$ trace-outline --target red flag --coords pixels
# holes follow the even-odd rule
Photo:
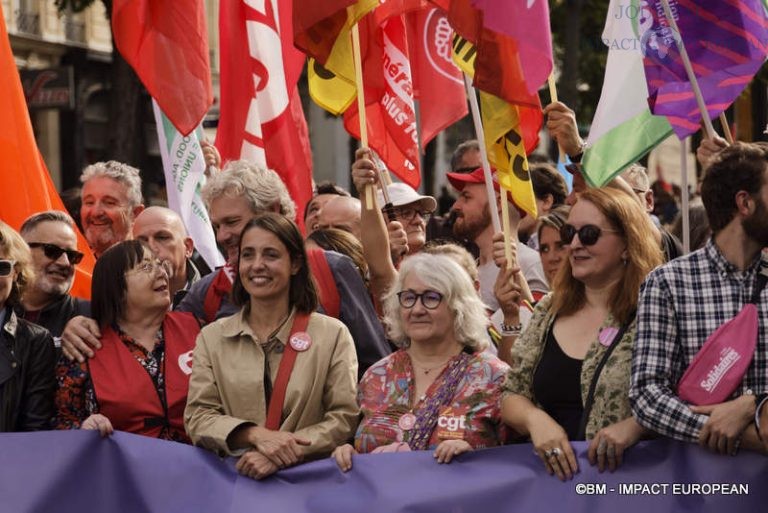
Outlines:
[[[347,20],[347,7],[356,3],[358,0],[293,0],[293,18],[294,40],[296,47],[300,48],[309,56],[314,58],[324,66],[338,36]]]
[[[419,102],[419,109],[421,129],[421,144],[424,148],[439,132],[468,114],[467,100],[461,71],[456,67],[451,56],[452,29],[444,12],[435,8],[426,8],[405,14],[408,27],[410,57],[414,79],[414,96]]]
[[[363,59],[363,77],[369,146],[377,152],[389,169],[403,181],[414,188],[418,188],[420,182],[417,127],[413,99],[413,84],[409,60],[405,26],[402,16],[392,16],[379,25],[372,12],[360,22]],[[354,136],[360,138],[360,130],[357,104],[355,103],[344,114],[345,128]]]
[[[205,11],[203,0],[113,0],[112,27],[115,44],[123,57],[131,65],[150,94],[157,102],[163,112],[183,135],[188,135],[199,125],[213,101]]]
[[[220,3],[221,100],[219,126],[215,143],[224,160],[243,159],[274,169],[284,181],[297,207],[299,223],[303,218],[303,210],[312,193],[312,162],[307,128],[297,88],[305,57],[293,45],[291,0],[273,0],[262,3],[262,12],[244,0],[229,0]]]
[[[24,220],[32,214],[51,209],[67,211],[56,190],[37,148],[21,83],[10,45],[1,5],[0,7],[0,92],[0,110],[3,114],[3,121],[0,125],[0,160],[2,167],[0,174],[0,190],[2,194],[0,201],[0,219],[18,231]],[[76,268],[76,278],[71,292],[75,297],[90,298],[91,274],[95,260],[82,234],[77,229],[78,249],[87,255]]]

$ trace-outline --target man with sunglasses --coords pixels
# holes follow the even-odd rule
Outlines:
[[[22,237],[30,247],[35,271],[35,280],[26,290],[20,304],[17,308],[17,315],[49,330],[55,339],[59,338],[68,320],[79,315],[90,316],[90,305],[88,301],[72,297],[69,293],[73,283],[75,267],[83,258],[83,254],[77,250],[77,240],[72,219],[64,212],[52,210],[31,215],[23,224],[20,231]]]

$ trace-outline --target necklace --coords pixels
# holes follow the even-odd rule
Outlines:
[[[414,367],[422,371],[424,375],[429,375],[432,371],[440,369],[446,366],[449,361],[454,357],[452,356],[443,362],[437,365],[429,367],[426,367],[416,363],[416,361],[411,357]]]

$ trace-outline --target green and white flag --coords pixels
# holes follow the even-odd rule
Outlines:
[[[162,112],[153,99],[153,105],[166,184],[169,207],[180,215],[197,250],[211,269],[224,265],[225,261],[217,247],[214,234],[207,211],[201,197],[200,191],[205,182],[205,164],[201,146],[199,142],[203,135],[201,126],[187,136],[182,136]]]
[[[643,44],[653,44],[654,39],[646,36],[653,22],[646,3],[635,0],[611,0],[602,40],[609,48],[604,81],[600,99],[587,141],[588,145],[582,162],[584,177],[591,186],[598,187],[607,183],[629,165],[639,159],[673,132],[666,117],[652,115],[647,101],[648,93],[643,64]]]

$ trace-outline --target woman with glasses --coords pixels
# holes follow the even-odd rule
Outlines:
[[[474,449],[497,446],[505,442],[506,430],[501,421],[499,408],[500,388],[508,368],[502,361],[483,350],[488,346],[486,310],[468,275],[453,259],[444,255],[418,254],[405,259],[393,287],[385,297],[384,306],[390,338],[402,348],[369,368],[358,386],[358,399],[363,416],[353,444],[339,446],[333,454],[343,472],[351,468],[353,454],[362,453],[432,449],[437,462],[449,463],[455,456]]]
[[[327,457],[337,445],[352,436],[358,421],[359,410],[355,401],[357,362],[353,340],[345,325],[336,319],[315,312],[318,301],[301,235],[295,224],[282,215],[266,212],[246,223],[240,236],[237,272],[231,296],[240,311],[206,326],[197,340],[185,419],[188,431],[195,444],[223,455],[238,456],[237,470],[243,475],[260,479],[305,460]]]
[[[169,264],[156,258],[146,246],[134,240],[118,243],[103,253],[95,265],[92,283],[92,314],[100,329],[102,348],[94,358],[82,363],[61,357],[57,374],[59,389],[56,395],[57,419],[57,429],[97,429],[103,437],[118,430],[174,441],[189,443],[183,422],[195,339],[200,329],[198,321],[190,313],[170,312]]]
[[[30,431],[48,429],[54,412],[53,399],[55,388],[55,368],[56,358],[53,339],[47,330],[18,318],[12,309],[20,303],[21,295],[33,279],[33,274],[30,251],[21,236],[0,220],[0,432]]]
[[[635,329],[635,314],[640,286],[648,273],[662,262],[662,256],[649,219],[635,197],[615,188],[585,190],[570,211],[567,223],[561,227],[560,237],[568,250],[567,258],[554,278],[553,291],[540,301],[527,328],[513,346],[512,356],[515,363],[504,384],[502,407],[504,421],[519,435],[529,438],[548,472],[562,479],[571,478],[578,469],[569,440],[590,440],[588,455],[591,463],[612,470],[621,464],[624,450],[636,443],[645,432],[631,416],[628,394],[632,347]]]

